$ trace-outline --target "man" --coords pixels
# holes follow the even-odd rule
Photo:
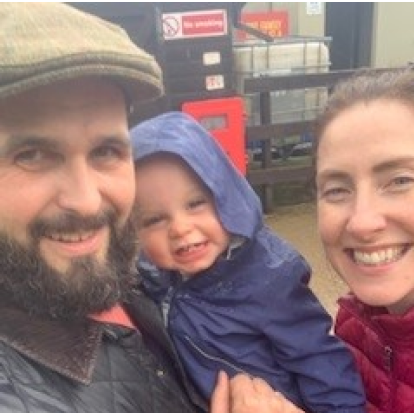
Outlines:
[[[0,3],[0,12],[0,191],[0,412],[94,412],[105,413],[194,412],[200,408],[196,394],[184,391],[185,382],[152,303],[136,290],[133,263],[137,252],[132,221],[134,194],[134,175],[128,132],[128,121],[139,108],[139,102],[162,94],[161,73],[153,58],[135,46],[121,29],[60,3]]]

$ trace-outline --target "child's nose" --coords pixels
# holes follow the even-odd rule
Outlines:
[[[175,216],[170,223],[169,234],[172,237],[181,237],[185,235],[190,232],[192,227],[191,223],[189,219],[183,216]]]

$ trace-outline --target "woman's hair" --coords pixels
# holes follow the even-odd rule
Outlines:
[[[345,110],[356,104],[363,102],[366,103],[376,100],[382,99],[387,100],[395,100],[414,108],[414,72],[413,68],[409,67],[408,68],[383,71],[364,69],[359,70],[350,77],[337,83],[328,99],[324,110],[315,122],[313,134],[314,138],[313,145],[313,191],[315,195],[315,184],[317,157],[318,147],[323,134],[328,125],[340,114]]]
[[[334,88],[332,93],[328,99],[325,109],[319,117],[316,122],[314,149],[316,154],[318,144],[326,128],[336,116],[345,110],[358,103],[367,103],[372,101],[381,99],[390,100],[396,100],[414,108],[414,71],[410,68],[381,71],[362,69],[349,78],[339,82]]]

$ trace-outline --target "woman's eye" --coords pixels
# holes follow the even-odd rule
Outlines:
[[[410,176],[398,176],[391,180],[389,187],[393,190],[404,190],[412,187],[414,183],[414,178]]]
[[[349,190],[348,192],[345,188],[339,187],[331,187],[333,188],[328,188],[318,191],[319,196],[318,197],[323,199],[329,202],[339,202],[345,199],[348,194]]]

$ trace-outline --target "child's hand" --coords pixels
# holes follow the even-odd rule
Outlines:
[[[251,378],[246,375],[240,374],[236,376],[230,381],[225,373],[220,372],[218,379],[218,383],[212,397],[211,408],[211,413],[305,413],[295,406],[282,395],[276,392],[263,380],[259,378]]]

